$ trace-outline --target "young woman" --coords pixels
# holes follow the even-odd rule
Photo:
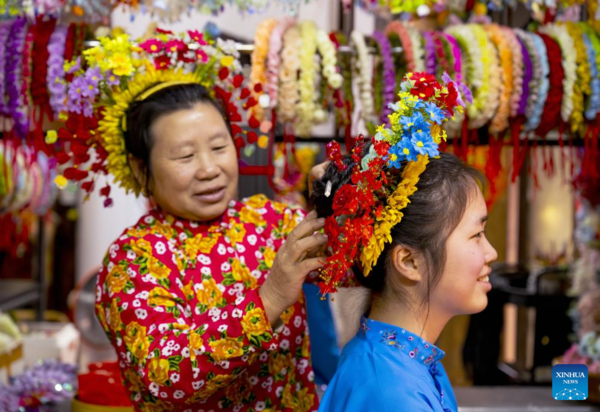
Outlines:
[[[487,293],[491,287],[488,276],[491,270],[489,264],[497,258],[497,254],[484,235],[487,216],[486,204],[479,186],[482,180],[478,172],[463,163],[453,155],[442,153],[438,158],[431,158],[418,180],[416,192],[410,195],[408,204],[402,211],[402,220],[391,229],[391,238],[368,276],[364,276],[358,264],[352,266],[357,279],[371,294],[357,334],[344,348],[337,372],[324,395],[319,411],[333,412],[372,411],[457,411],[457,405],[450,383],[441,362],[445,353],[434,344],[446,324],[453,316],[481,312],[487,305]],[[324,176],[316,182],[313,197],[319,216],[326,217],[332,214],[332,203],[337,191],[349,182],[355,163],[349,155],[342,159],[347,168],[341,172],[334,164],[330,164]]]

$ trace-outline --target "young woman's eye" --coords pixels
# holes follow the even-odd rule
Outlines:
[[[473,237],[480,238],[485,234],[485,231],[482,231],[478,233]]]

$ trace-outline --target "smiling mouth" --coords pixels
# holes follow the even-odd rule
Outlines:
[[[195,194],[195,197],[203,202],[210,203],[215,203],[221,201],[225,195],[225,187],[219,188]]]
[[[489,275],[485,275],[485,276],[480,277],[476,280],[479,282],[488,282],[489,284]]]

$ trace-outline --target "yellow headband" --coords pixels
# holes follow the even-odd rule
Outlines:
[[[144,101],[152,95],[164,89],[172,86],[181,85],[200,84],[192,82],[180,80],[175,80],[171,81],[168,81],[160,83],[148,89],[136,97],[135,101]],[[123,131],[127,131],[127,122],[126,115],[124,115],[121,120],[121,126]]]
[[[169,81],[160,83],[148,89],[137,97],[135,101],[143,101],[152,95],[166,88],[173,86],[179,85],[183,85],[196,84],[188,81],[178,80]]]

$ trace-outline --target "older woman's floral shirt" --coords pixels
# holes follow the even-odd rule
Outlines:
[[[285,325],[277,334],[270,326],[257,290],[268,274],[278,249],[291,231],[303,217],[303,213],[257,195],[242,203],[233,201],[220,219],[209,224],[182,220],[158,211],[152,211],[124,233],[109,249],[98,281],[96,312],[117,352],[123,377],[136,409],[142,411],[313,411],[319,409],[309,357],[309,338],[303,297],[281,315]]]

